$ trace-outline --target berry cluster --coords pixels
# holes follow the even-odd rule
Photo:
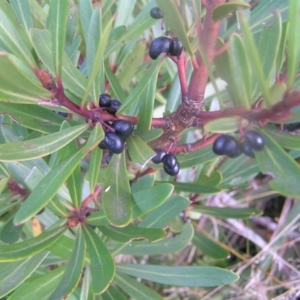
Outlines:
[[[157,7],[155,7],[151,9],[150,12],[150,16],[154,19],[162,19],[163,17],[163,12]]]
[[[165,53],[172,56],[178,56],[182,53],[183,47],[183,45],[181,41],[177,38],[173,40],[170,38],[162,36],[155,39],[152,42],[149,49],[149,55],[154,61],[161,53]]]
[[[157,149],[155,150],[156,154],[152,159],[152,162],[156,164],[163,163],[164,169],[164,171],[168,174],[172,176],[174,176],[178,174],[180,169],[180,166],[177,160],[175,155],[171,153],[167,153],[165,150],[161,149]]]
[[[119,108],[120,108],[121,104],[121,103],[119,100],[115,99],[111,99],[110,95],[106,94],[101,94],[99,98],[99,106],[106,109],[110,112],[112,113],[116,113]]]
[[[248,156],[254,158],[254,154],[253,150],[263,150],[265,143],[264,139],[257,131],[250,130],[245,133],[244,136],[245,139],[240,143],[233,137],[229,135],[222,135],[215,140],[213,144],[213,152],[218,155],[226,155],[231,158],[237,157],[243,153]]]

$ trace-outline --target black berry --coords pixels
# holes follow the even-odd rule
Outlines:
[[[175,155],[171,153],[169,153],[164,156],[163,161],[164,166],[166,166],[168,168],[174,168],[178,162]]]
[[[115,129],[115,133],[124,138],[126,138],[131,135],[134,129],[134,125],[131,122],[123,120],[117,120],[112,123],[112,127]]]
[[[163,18],[163,12],[157,7],[155,7],[151,9],[150,12],[150,16],[154,19],[159,19]]]
[[[151,44],[149,50],[149,56],[153,59],[155,60],[161,53],[169,53],[172,42],[172,39],[171,39],[167,37],[159,37],[155,39],[154,39]]]
[[[256,150],[260,150],[264,148],[265,142],[263,136],[258,133],[258,132],[251,130],[249,131],[247,131],[244,136],[247,141],[248,141],[252,148]]]
[[[113,155],[112,151],[111,153],[110,151],[108,155],[107,155],[105,160],[108,165]]]
[[[182,53],[183,47],[183,45],[181,41],[177,38],[176,38],[172,41],[171,46],[169,52],[170,55],[173,56],[178,56]]]
[[[66,118],[68,115],[68,113],[64,112],[58,112],[58,116],[59,115]]]
[[[239,156],[241,153],[241,149],[240,151],[239,145],[235,138],[229,135],[222,135],[216,139],[213,144],[213,152],[218,155],[227,155],[232,158]]]
[[[110,103],[110,109],[113,113],[117,112],[117,111],[120,107],[121,106],[121,102],[120,101],[116,99],[112,99]]]
[[[121,153],[124,149],[124,142],[121,137],[120,137],[116,134],[112,132],[108,132],[105,137],[103,141],[104,141],[104,144],[109,151],[113,153],[117,154]]]
[[[98,145],[99,148],[104,150],[108,148],[106,146],[104,140],[102,140]]]
[[[155,150],[156,154],[152,159],[152,162],[156,164],[157,164],[161,163],[166,155],[167,154],[165,150],[161,149],[157,149]]]
[[[243,153],[248,156],[253,158],[255,157],[251,144],[246,140],[245,140],[240,144],[240,148],[242,152]]]
[[[102,107],[110,107],[111,101],[111,97],[107,94],[101,94],[99,98],[99,106]]]
[[[236,142],[235,140],[236,144],[233,148],[232,147],[230,151],[228,151],[227,156],[231,158],[234,158],[240,156],[242,153],[240,146],[237,141]],[[230,148],[228,144],[228,149]],[[232,144],[231,142],[230,144]]]
[[[173,176],[177,175],[179,173],[180,167],[179,163],[177,161],[176,164],[172,167],[168,167],[168,166],[164,164],[164,170],[168,175]]]

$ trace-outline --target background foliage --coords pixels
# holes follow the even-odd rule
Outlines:
[[[153,117],[160,118],[176,110],[182,99],[182,88],[176,64],[166,56],[151,62],[147,52],[152,39],[167,33],[177,36],[184,44],[186,62],[185,71],[188,82],[193,71],[193,60],[199,51],[207,63],[207,55],[198,39],[196,25],[205,18],[206,10],[201,1],[141,0],[92,1],[88,0],[0,0],[0,241],[0,298],[5,299],[153,299],[260,299],[296,297],[299,280],[298,260],[300,177],[300,133],[287,131],[283,124],[296,123],[299,119],[299,105],[295,105],[283,119],[277,120],[270,118],[265,123],[256,121],[253,127],[265,137],[266,147],[252,159],[243,155],[235,159],[215,156],[209,143],[192,152],[177,154],[181,170],[176,178],[166,175],[160,167],[149,162],[154,153],[149,144],[162,135],[163,129],[152,127]],[[212,16],[215,22],[222,21],[217,47],[227,46],[207,67],[210,78],[205,95],[204,110],[211,111],[240,107],[254,110],[257,99],[264,99],[261,108],[270,109],[282,100],[285,94],[299,91],[300,26],[298,1],[276,0],[233,1],[214,9]],[[113,157],[107,166],[105,160],[107,153],[96,146],[105,136],[100,122],[88,122],[78,107],[98,108],[99,94],[105,92],[121,101],[122,105],[117,114],[140,118],[133,134],[127,141],[127,151]],[[250,121],[237,115],[219,117],[183,131],[179,144],[193,143],[216,133],[231,133],[236,136],[241,123],[248,125]],[[158,5],[164,13],[164,24],[150,17],[150,9]],[[63,86],[65,95],[74,105],[67,105],[54,94],[53,84],[59,88]]]

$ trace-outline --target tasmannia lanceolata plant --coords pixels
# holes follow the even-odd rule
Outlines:
[[[214,228],[208,218],[247,219],[262,212],[252,206],[217,207],[212,200],[222,193],[249,187],[249,182],[260,172],[267,175],[267,189],[288,197],[300,198],[300,169],[295,159],[300,157],[300,136],[290,134],[287,124],[298,123],[300,115],[300,83],[299,78],[300,38],[299,1],[261,0],[252,7],[248,1],[202,0],[102,0],[0,0],[0,111],[1,115],[0,180],[0,296],[10,300],[23,299],[161,299],[166,295],[163,287],[209,288],[234,283],[239,277],[230,268],[230,263],[224,260],[230,252],[224,228],[210,236]],[[178,254],[189,247],[195,249],[194,260]],[[205,262],[195,254],[199,252],[212,259]]]

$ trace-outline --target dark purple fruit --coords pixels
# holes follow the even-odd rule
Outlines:
[[[168,175],[173,176],[177,175],[179,173],[180,167],[179,163],[178,162],[172,167],[168,167],[168,166],[164,164],[164,170]]]
[[[230,151],[227,154],[227,156],[231,158],[235,158],[241,155],[242,153],[242,152],[239,146],[240,146],[237,142],[236,140],[237,145]]]
[[[240,148],[242,152],[243,153],[248,156],[253,158],[255,157],[251,144],[246,140],[245,140],[240,144]]]
[[[111,101],[111,97],[107,94],[101,94],[99,98],[99,106],[102,107],[110,107]]]
[[[134,129],[134,125],[131,122],[123,120],[117,120],[112,123],[112,127],[115,129],[115,133],[124,138],[126,138],[131,135]]]
[[[183,49],[183,45],[181,41],[177,38],[176,38],[172,41],[171,46],[169,52],[170,55],[173,56],[178,56],[182,53]]]
[[[110,103],[110,109],[113,113],[117,112],[117,111],[120,107],[121,106],[121,102],[120,101],[116,99],[112,99]]]
[[[156,164],[157,164],[161,163],[166,155],[167,154],[165,150],[161,149],[155,149],[156,155],[152,158],[152,162]]]
[[[157,7],[155,7],[151,9],[150,12],[150,16],[154,19],[159,19],[163,18],[163,12]]]
[[[59,115],[66,118],[68,115],[68,113],[64,112],[58,112],[58,116]]]
[[[229,135],[222,135],[216,139],[213,144],[213,152],[218,155],[227,155],[232,158],[239,156],[241,154],[241,150],[239,149],[239,145],[235,138]]]
[[[117,154],[121,153],[124,149],[124,142],[121,137],[119,137],[116,133],[110,132],[108,132],[105,137],[104,140],[104,144],[109,151],[113,153]]]
[[[171,45],[172,45],[172,39],[171,39],[167,37],[159,37],[155,39],[154,39],[151,44],[149,50],[149,56],[154,60],[162,53],[169,53]]]
[[[178,162],[175,155],[171,153],[169,153],[164,156],[163,161],[164,166],[167,166],[167,168],[173,168],[177,163],[178,165]]]
[[[265,142],[263,136],[258,133],[258,132],[251,130],[249,131],[247,131],[244,136],[245,138],[249,143],[253,149],[257,150],[261,150],[264,148]]]
[[[104,150],[107,149],[106,144],[105,146],[105,142],[103,139],[98,145],[99,148]]]

